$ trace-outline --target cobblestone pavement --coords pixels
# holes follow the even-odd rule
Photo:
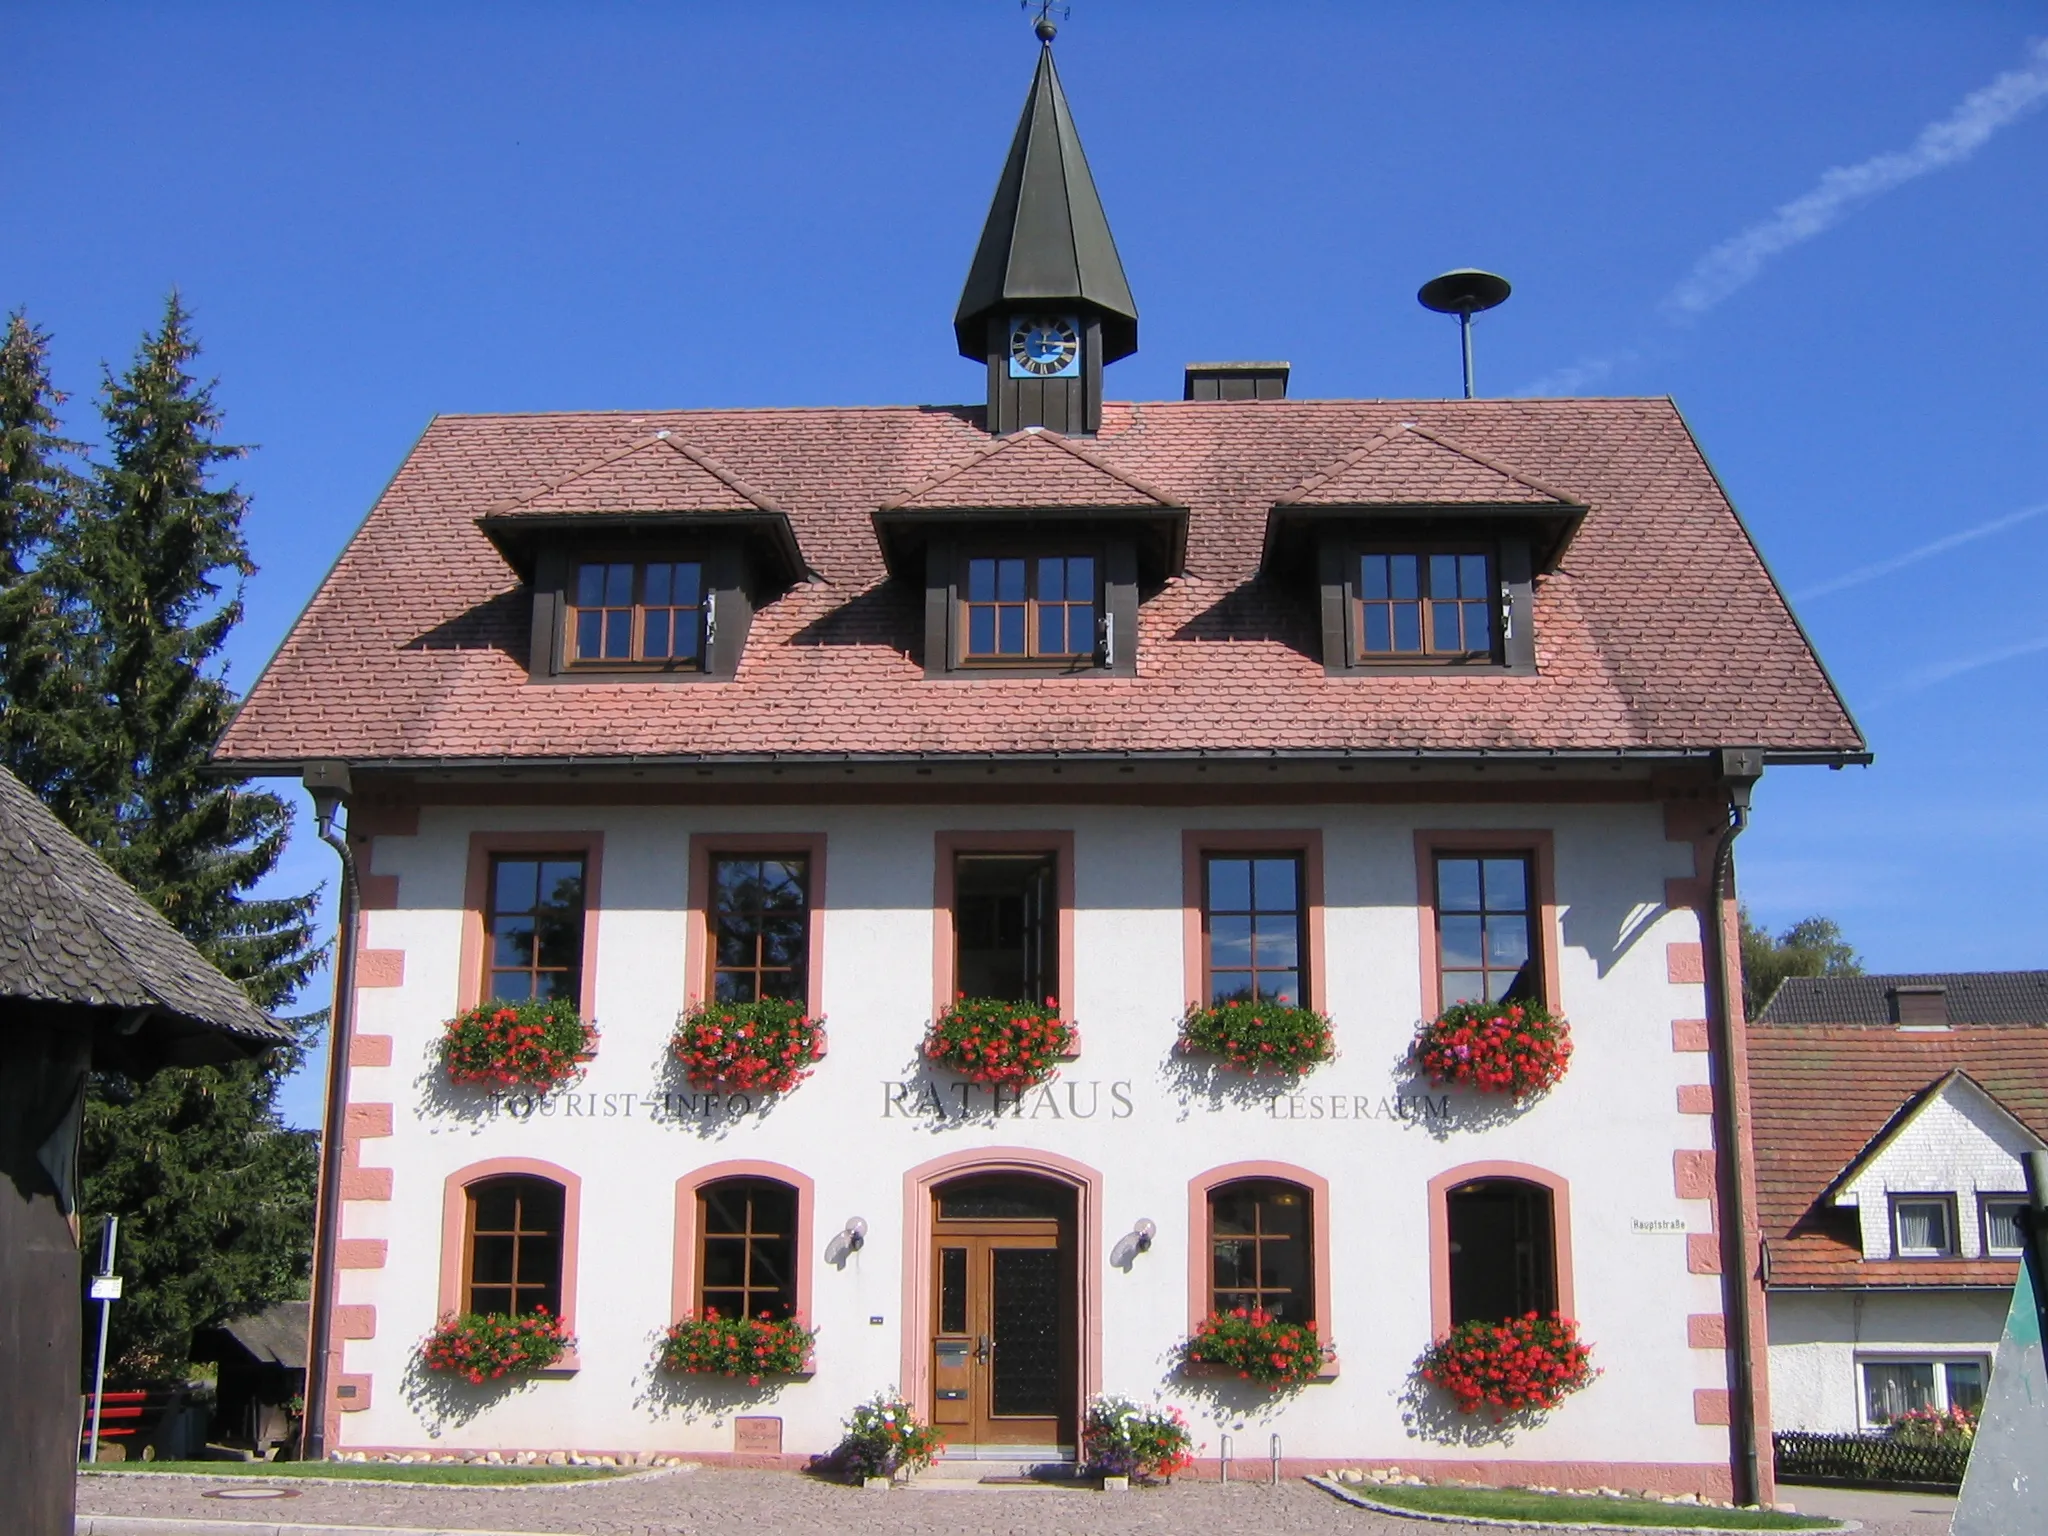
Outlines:
[[[79,1513],[194,1519],[617,1536],[1020,1536],[1295,1536],[1477,1536],[1483,1527],[1412,1522],[1355,1508],[1298,1479],[1279,1485],[1190,1483],[1120,1494],[1071,1489],[957,1487],[871,1494],[794,1474],[685,1468],[674,1473],[607,1485],[502,1489],[301,1485],[290,1500],[215,1500],[204,1495],[222,1486],[248,1487],[249,1478],[221,1484],[163,1478],[83,1478],[79,1489]],[[1862,1517],[1866,1536],[1946,1536],[1948,1519],[1903,1511],[1896,1517]]]

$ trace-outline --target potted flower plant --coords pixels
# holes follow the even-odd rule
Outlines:
[[[928,1058],[972,1081],[1015,1089],[1033,1086],[1052,1076],[1059,1061],[1079,1053],[1078,1029],[1062,1018],[1056,1001],[1048,997],[1043,1006],[1030,1002],[962,997],[949,1006],[930,1026],[922,1049]]]
[[[929,1465],[943,1442],[942,1432],[920,1420],[907,1402],[889,1390],[856,1407],[844,1422],[844,1435],[834,1454],[834,1461],[847,1475],[859,1479],[907,1474]]]
[[[802,1374],[815,1344],[815,1331],[794,1319],[775,1319],[764,1313],[754,1318],[721,1316],[717,1310],[707,1308],[702,1315],[686,1318],[671,1326],[664,1335],[658,1358],[660,1369],[673,1374],[706,1374],[742,1379],[750,1386],[759,1386],[764,1377]]]
[[[1573,1052],[1568,1023],[1531,1000],[1457,1002],[1421,1028],[1411,1049],[1413,1061],[1434,1083],[1508,1094],[1519,1100],[1550,1089],[1563,1078]]]
[[[542,1307],[520,1315],[469,1313],[442,1317],[420,1347],[422,1363],[429,1371],[454,1375],[474,1385],[511,1376],[527,1376],[550,1367],[575,1346],[575,1340],[559,1320]]]
[[[1419,1366],[1422,1378],[1447,1392],[1462,1413],[1475,1413],[1486,1406],[1497,1421],[1520,1410],[1552,1410],[1568,1395],[1590,1384],[1599,1372],[1590,1364],[1590,1348],[1579,1337],[1576,1322],[1561,1315],[1530,1313],[1496,1323],[1471,1321],[1458,1325],[1426,1351]]]
[[[514,1001],[495,1000],[477,1005],[447,1022],[439,1046],[442,1066],[450,1080],[458,1084],[511,1088],[521,1087],[543,1093],[573,1076],[596,1048],[596,1028],[580,1019],[574,1004],[562,999]]]
[[[1132,1477],[1145,1481],[1165,1479],[1193,1464],[1193,1441],[1186,1420],[1179,1410],[1170,1406],[1143,1408],[1121,1396],[1097,1396],[1089,1402],[1083,1428],[1083,1455],[1090,1469],[1098,1475]]]
[[[1315,1379],[1322,1371],[1328,1351],[1313,1320],[1301,1323],[1284,1321],[1264,1309],[1240,1307],[1212,1313],[1199,1322],[1195,1334],[1183,1345],[1183,1359],[1188,1365],[1231,1373],[1268,1387],[1299,1386]]]
[[[826,1036],[821,1020],[812,1019],[802,1003],[779,999],[761,999],[749,1002],[699,1002],[679,1018],[670,1046],[694,1086],[731,1091],[787,1093],[796,1087],[826,1053]]]
[[[1217,1057],[1226,1067],[1250,1074],[1300,1074],[1335,1057],[1334,1035],[1330,1020],[1312,1008],[1264,999],[1236,998],[1205,1006],[1192,1006],[1183,1018],[1179,1042],[1180,1050]]]

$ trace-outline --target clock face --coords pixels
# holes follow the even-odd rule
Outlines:
[[[1022,316],[1012,319],[1009,342],[1009,375],[1013,378],[1056,378],[1077,376],[1080,370],[1080,335],[1076,319],[1064,316]]]

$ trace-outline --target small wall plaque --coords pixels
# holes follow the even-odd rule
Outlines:
[[[757,1454],[781,1454],[783,1441],[783,1420],[776,1416],[736,1416],[734,1420],[734,1449],[736,1453]]]

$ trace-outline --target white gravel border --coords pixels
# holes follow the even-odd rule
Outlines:
[[[1731,1526],[1696,1526],[1670,1527],[1587,1522],[1550,1522],[1508,1519],[1419,1510],[1373,1500],[1337,1480],[1323,1476],[1310,1476],[1304,1480],[1348,1503],[1378,1513],[1426,1523],[1479,1526],[1521,1530],[1619,1532],[1647,1536],[1701,1536],[1701,1532],[1776,1533],[1783,1528]],[[1828,1531],[1853,1532],[1863,1528],[1860,1522],[1849,1520],[1830,1527],[1810,1527],[1816,1536],[1827,1536]]]
[[[462,1490],[495,1493],[523,1493],[538,1490],[556,1491],[599,1486],[611,1486],[697,1472],[700,1464],[686,1463],[623,1473],[597,1468],[596,1475],[567,1479],[500,1483],[436,1482],[431,1480],[366,1477],[331,1477],[318,1475],[241,1473],[146,1472],[115,1467],[79,1466],[80,1477],[122,1478],[162,1482],[175,1480],[233,1486],[270,1484],[287,1488],[302,1486],[338,1487],[458,1488]],[[333,1527],[337,1530],[377,1529],[381,1528]],[[502,1533],[479,1533],[479,1536],[502,1536]]]

